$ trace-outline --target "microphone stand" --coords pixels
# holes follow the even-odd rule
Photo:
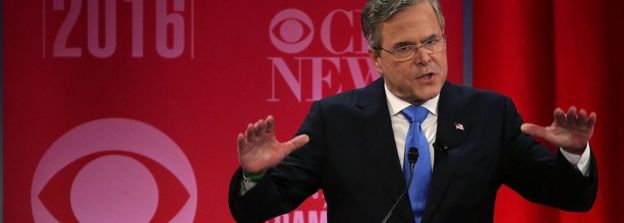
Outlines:
[[[386,215],[382,221],[382,223],[386,223],[389,219],[393,212],[393,211],[401,200],[404,198],[407,193],[411,185],[413,176],[413,171],[414,167],[419,155],[418,149],[415,147],[410,147],[408,151],[408,159],[410,166],[410,175],[408,183],[406,188],[402,193],[395,203],[393,205]]]

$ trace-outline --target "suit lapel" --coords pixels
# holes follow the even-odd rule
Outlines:
[[[358,110],[356,122],[357,129],[362,132],[362,139],[369,155],[371,159],[376,161],[374,165],[383,175],[379,182],[386,189],[377,193],[385,193],[385,200],[379,203],[379,207],[388,210],[404,190],[406,185],[397,153],[385,92],[383,78],[380,78],[372,84],[363,89],[356,95],[355,106]],[[409,222],[412,218],[411,210],[408,199],[403,199],[393,214],[393,219],[400,219],[400,222]]]
[[[436,137],[436,141],[434,145],[435,156],[433,172],[428,199],[427,207],[424,215],[423,222],[430,222],[440,202],[445,195],[447,188],[453,177],[456,167],[457,159],[460,159],[463,148],[463,143],[471,128],[470,118],[472,112],[463,93],[460,88],[446,81],[441,91],[438,107],[438,123]]]

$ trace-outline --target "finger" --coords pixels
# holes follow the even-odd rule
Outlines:
[[[575,125],[575,121],[577,118],[576,112],[577,110],[575,106],[570,106],[566,115],[566,122],[569,128],[570,127],[574,127]]]
[[[245,150],[246,147],[244,146],[246,145],[245,141],[245,137],[243,133],[239,133],[236,140],[237,142],[237,150],[240,157],[240,155],[242,150]]]
[[[560,108],[556,108],[553,113],[555,124],[557,126],[564,126],[566,122],[565,121],[565,115],[564,111]]]
[[[593,129],[596,121],[597,120],[597,116],[595,112],[592,112],[588,117],[587,124],[588,128]]]
[[[581,109],[578,114],[578,116],[576,122],[577,127],[582,128],[586,127],[587,121],[587,114],[586,110],[582,109]]]
[[[246,139],[248,142],[252,142],[254,137],[254,126],[250,123],[247,128],[245,133]]]
[[[274,120],[273,116],[269,115],[266,119],[266,126],[265,133],[269,134],[273,134],[274,128],[274,124],[275,120]]]
[[[521,131],[525,133],[530,135],[534,137],[538,137],[543,139],[557,146],[559,146],[560,142],[557,139],[555,135],[550,132],[544,127],[533,124],[528,123],[524,123],[526,124],[521,125]]]
[[[305,134],[303,134],[295,137],[287,142],[284,143],[285,145],[286,152],[289,153],[294,150],[303,146],[309,142],[309,136]]]
[[[258,137],[262,137],[264,133],[266,125],[264,121],[264,120],[261,119],[257,121],[254,126],[255,128],[255,136]]]
[[[547,133],[546,129],[544,127],[540,126],[530,123],[525,123],[521,125],[521,131],[529,135],[544,138],[544,134],[545,136]]]

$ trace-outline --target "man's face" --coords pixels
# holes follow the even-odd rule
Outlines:
[[[439,44],[444,44],[444,49],[440,52],[431,54],[422,48],[417,50],[413,59],[405,61],[400,61],[391,53],[381,50],[378,53],[370,52],[370,56],[379,72],[383,77],[390,91],[396,96],[411,103],[419,104],[438,95],[447,76],[448,68],[445,43],[444,41]],[[400,12],[389,20],[380,24],[381,42],[381,47],[392,52],[399,47],[411,44],[419,46],[432,38],[443,38],[443,30],[441,29],[432,6],[428,3],[421,3],[409,7]]]

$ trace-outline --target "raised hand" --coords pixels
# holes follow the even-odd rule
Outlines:
[[[582,108],[577,115],[577,107],[571,106],[566,114],[560,107],[554,110],[554,121],[550,126],[544,127],[529,123],[526,123],[521,126],[521,130],[527,134],[542,138],[555,145],[558,146],[571,153],[578,154],[582,154],[589,140],[593,134],[594,127],[596,120],[596,114],[593,112],[588,116],[587,112]]]
[[[248,124],[246,131],[243,133],[239,133],[237,137],[237,145],[239,161],[241,167],[246,174],[256,174],[264,172],[267,169],[276,165],[294,150],[304,145],[309,141],[309,137],[306,134],[297,136],[290,140],[282,143],[275,138],[275,121],[273,117],[269,115],[265,120],[260,119],[254,124]]]

